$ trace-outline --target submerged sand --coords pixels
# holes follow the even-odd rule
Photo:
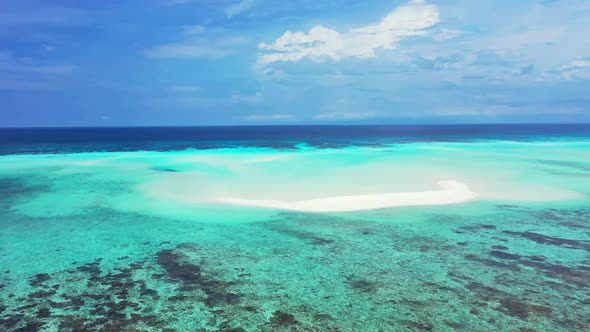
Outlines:
[[[245,148],[209,150],[75,153],[59,155],[0,155],[0,331],[78,331],[82,330],[199,331],[524,331],[589,331],[590,244],[587,237],[590,217],[590,143],[546,143],[476,142],[461,144],[428,142],[394,146],[296,150]],[[283,209],[322,210],[372,208],[428,203],[432,206],[339,213],[302,213]],[[210,203],[224,197],[271,203],[281,209]],[[441,188],[434,186],[441,179],[457,180],[441,183]]]

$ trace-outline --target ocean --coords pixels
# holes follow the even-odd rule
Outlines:
[[[590,125],[546,125],[334,126],[188,127],[120,128],[0,128],[0,331],[573,331],[590,330]]]

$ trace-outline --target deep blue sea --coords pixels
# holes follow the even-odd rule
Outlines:
[[[467,142],[481,140],[510,140],[517,141],[578,139],[590,137],[590,124],[518,124],[514,125],[402,125],[364,126],[259,126],[211,127],[134,127],[88,128],[0,128],[0,154],[23,153],[57,153],[103,151],[133,151],[144,150],[163,151],[189,149],[211,149],[227,147],[254,146],[280,148],[296,148],[297,144],[305,143],[315,147],[341,147],[353,145],[373,145],[397,143],[426,142]]]

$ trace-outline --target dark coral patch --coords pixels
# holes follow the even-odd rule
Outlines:
[[[68,315],[63,318],[60,323],[59,328],[60,331],[87,331],[89,330],[87,326],[88,322],[88,319],[82,316],[72,315]]]
[[[536,255],[534,256],[529,256],[528,258],[533,261],[541,262],[546,260],[546,257],[542,256],[538,256]]]
[[[588,230],[590,229],[590,225],[586,225],[581,223],[583,222],[567,221],[562,221],[564,222],[560,222],[559,225],[568,227],[569,228],[580,230],[581,229]]]
[[[494,245],[493,244],[492,249],[499,250],[508,250],[509,248],[505,246],[498,245]]]
[[[56,291],[54,290],[50,290],[52,291],[39,291],[32,293],[27,296],[30,298],[46,298],[56,294]]]
[[[39,285],[49,280],[50,278],[49,274],[45,273],[35,275],[29,282],[29,285],[34,287]]]
[[[78,267],[74,270],[81,272],[87,273],[94,277],[96,277],[101,274],[101,271],[99,267],[100,261],[100,259],[90,263]],[[70,273],[75,273],[75,271],[70,271]]]
[[[546,306],[538,305],[531,305],[530,307],[531,311],[538,315],[547,317],[551,315],[553,311],[552,309]]]
[[[295,317],[294,315],[278,310],[273,313],[273,315],[270,320],[271,324],[275,326],[289,326],[294,325],[299,323]]]
[[[47,318],[51,316],[51,312],[50,309],[46,308],[42,308],[37,311],[37,317],[40,318]]]
[[[334,240],[318,236],[316,233],[288,228],[286,228],[281,226],[277,226],[272,228],[278,232],[286,235],[291,236],[304,241],[312,245],[324,245],[333,244]]]
[[[171,278],[186,283],[198,283],[202,278],[201,273],[201,269],[199,266],[188,263],[181,263],[181,256],[173,250],[168,249],[158,252],[157,257],[157,263],[164,268],[164,269]]]
[[[457,322],[446,320],[444,321],[445,325],[446,325],[452,328],[453,329],[457,329],[461,327],[461,324]]]
[[[189,258],[170,249],[159,251],[157,257],[157,262],[166,272],[171,279],[176,280],[184,284],[184,288],[188,290],[193,288],[200,289],[206,296],[204,303],[209,307],[215,307],[221,305],[230,305],[239,303],[241,298],[239,294],[232,293],[228,290],[232,283],[213,279],[203,274],[200,266],[189,263]]]
[[[573,284],[582,287],[590,287],[590,271],[573,267],[570,267],[559,264],[554,264],[546,262],[532,261],[524,260],[520,263],[526,266],[535,268],[540,270],[544,272],[549,277],[561,279],[569,284]]]
[[[376,291],[378,287],[377,283],[362,279],[349,278],[347,282],[351,288],[359,292],[365,293],[372,292]]]
[[[325,245],[330,244],[334,242],[334,240],[322,238],[320,237],[314,237],[310,243],[313,245]]]
[[[12,330],[14,332],[31,332],[40,331],[43,327],[46,324],[40,321],[31,321],[33,320],[25,322],[25,325],[19,328]]]
[[[460,230],[454,232],[461,234],[465,232],[474,233],[476,233],[480,231],[495,230],[497,227],[495,225],[487,224],[478,224],[474,225],[468,225],[460,227]]]
[[[501,298],[499,302],[501,306],[499,310],[504,313],[511,316],[517,317],[524,320],[528,318],[530,313],[529,312],[529,306],[513,298]]]
[[[400,324],[404,326],[408,329],[414,331],[431,331],[434,329],[433,325],[429,323],[419,322],[408,320],[404,320],[399,322]]]
[[[495,250],[491,251],[490,250],[489,254],[494,257],[507,260],[518,260],[522,257],[520,255],[508,253],[503,251]]]
[[[495,260],[479,257],[475,255],[471,254],[467,254],[469,255],[465,255],[465,259],[478,262],[490,267],[496,268],[500,268],[509,270],[514,271],[519,271],[522,269],[516,264],[511,264],[507,263],[499,262]]]
[[[43,185],[32,185],[24,181],[17,178],[0,178],[0,197],[3,199],[0,199],[0,208],[9,208],[16,201],[21,197],[30,196],[37,192],[47,191],[50,189],[49,186]]]
[[[565,239],[557,237],[549,236],[533,232],[523,232],[503,231],[502,233],[514,236],[522,237],[540,244],[545,244],[557,246],[562,246],[571,249],[580,249],[590,251],[590,241],[583,240],[579,240]]]

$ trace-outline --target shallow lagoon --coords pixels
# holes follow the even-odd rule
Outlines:
[[[584,139],[522,141],[494,140],[341,146],[322,148],[301,143],[289,148],[251,146],[163,151],[91,152],[47,154],[7,154],[0,157],[0,328],[7,331],[80,331],[87,330],[192,331],[196,330],[247,331],[578,331],[590,328],[590,142]],[[403,207],[342,213],[307,213],[221,204],[217,199],[228,196],[289,201],[336,196],[431,190],[443,179],[462,181],[478,194],[478,200],[456,205]]]

